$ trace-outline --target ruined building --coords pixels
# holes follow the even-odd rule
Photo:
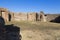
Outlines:
[[[18,13],[11,12],[5,8],[0,8],[0,16],[4,18],[4,20],[8,22],[11,21],[40,21],[44,22],[48,21],[53,22],[51,21],[59,21],[59,18],[57,17],[60,17],[60,14],[43,14],[45,13],[41,11],[40,13],[35,12],[23,13],[24,12],[20,13],[22,12]],[[57,19],[58,20],[56,20],[56,19]]]
[[[0,16],[2,16],[6,22],[7,21],[9,20],[8,17],[9,11],[8,10],[4,8],[0,8]]]

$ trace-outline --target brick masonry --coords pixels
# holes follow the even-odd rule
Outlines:
[[[0,16],[2,16],[3,17],[5,21],[9,22],[10,21],[44,21],[42,22],[50,21],[54,19],[60,15],[60,14],[45,14],[42,12],[38,13],[36,12],[32,12],[22,13],[24,12],[20,13],[22,12],[18,13],[10,12],[10,11],[4,8],[0,8]]]

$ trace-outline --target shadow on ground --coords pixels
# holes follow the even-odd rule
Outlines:
[[[49,22],[60,23],[60,16],[59,16],[54,19]]]
[[[6,28],[6,40],[21,40],[20,29],[19,27],[12,25],[7,25],[5,26]]]
[[[14,24],[9,25],[5,25],[5,22],[3,18],[1,16],[0,18],[0,40],[21,40],[20,29],[21,28],[13,25]]]

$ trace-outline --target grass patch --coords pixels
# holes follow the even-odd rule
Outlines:
[[[24,21],[16,22],[18,21],[14,21],[12,22],[6,22],[6,25],[14,24],[16,26],[20,27],[22,29],[40,29],[38,30],[47,29],[58,29],[59,31],[60,27],[60,24],[56,23],[46,22],[38,22],[40,21],[36,22],[32,22]]]

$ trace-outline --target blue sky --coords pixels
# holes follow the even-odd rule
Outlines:
[[[0,0],[0,7],[6,8],[11,11],[14,12],[37,12],[44,11],[46,13],[60,13],[60,0]]]

